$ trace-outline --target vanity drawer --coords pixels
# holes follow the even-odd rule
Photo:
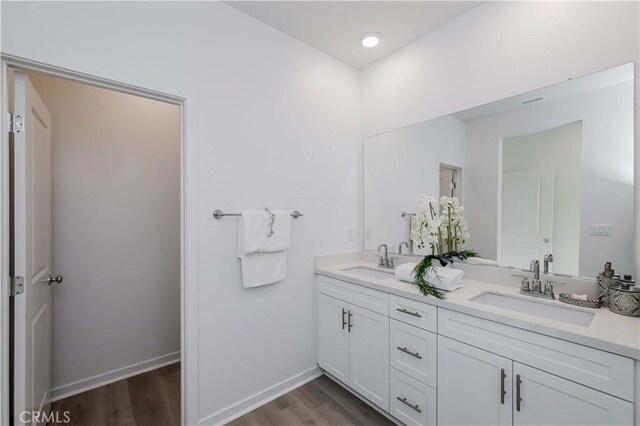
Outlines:
[[[390,323],[390,362],[391,366],[432,387],[436,387],[437,379],[437,335],[432,333],[392,319]]]
[[[518,328],[441,308],[439,312],[438,333],[469,345],[477,347],[527,365],[587,386],[629,401],[633,401],[634,391],[634,361],[629,358]]]
[[[437,307],[432,305],[400,297],[394,295],[390,295],[390,301],[389,316],[398,320],[435,333],[437,332]]]
[[[318,276],[319,286],[319,292],[344,301],[370,310],[384,315],[388,317],[389,311],[389,294],[358,285],[324,276]]]
[[[432,425],[436,425],[436,390],[393,368],[390,368],[390,414],[406,425],[415,425],[419,426]]]

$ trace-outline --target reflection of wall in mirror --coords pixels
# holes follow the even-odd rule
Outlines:
[[[392,251],[397,251],[398,244],[402,241],[409,241],[409,217],[401,218],[401,212],[415,212],[417,194],[427,194],[438,198],[440,188],[439,183],[440,163],[459,168],[463,168],[465,157],[465,127],[463,122],[453,117],[445,117],[365,139],[364,146],[364,249],[375,249],[381,243],[387,243]],[[415,253],[428,253],[424,250],[419,251]]]
[[[610,86],[564,99],[546,101],[527,107],[473,121],[467,123],[466,167],[466,206],[471,235],[470,245],[486,257],[495,258],[497,249],[498,186],[499,164],[499,142],[501,138],[529,133],[582,121],[582,202],[580,222],[580,248],[579,276],[595,276],[602,268],[604,261],[611,259],[619,272],[633,273],[634,265],[634,206],[633,79]],[[613,236],[601,237],[590,235],[590,224],[613,224]]]

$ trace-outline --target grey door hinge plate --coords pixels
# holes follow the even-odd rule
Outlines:
[[[12,133],[22,133],[24,126],[24,122],[22,116],[19,115],[14,113],[8,113],[8,124],[9,132]]]
[[[11,277],[10,283],[11,287],[10,295],[13,296],[19,295],[24,293],[24,277],[20,276],[15,276],[17,277]]]

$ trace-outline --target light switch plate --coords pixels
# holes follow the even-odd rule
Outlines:
[[[592,224],[590,227],[590,235],[595,236],[612,236],[612,224]]]

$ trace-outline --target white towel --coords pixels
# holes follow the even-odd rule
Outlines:
[[[283,251],[262,253],[261,252],[245,253],[244,248],[244,229],[243,218],[240,217],[238,224],[237,255],[241,262],[242,282],[243,286],[247,288],[260,286],[277,282],[286,278],[286,268],[287,252]]]
[[[464,273],[463,271],[451,268],[437,266],[429,269],[425,278],[430,283],[436,287],[445,291],[453,291],[462,287],[462,280]],[[397,267],[395,275],[397,279],[408,282],[415,283],[415,276],[413,272],[414,268],[418,265],[416,263],[407,262]]]
[[[418,222],[417,215],[413,213],[410,217],[410,239],[415,243],[419,242],[418,241],[418,234],[417,236],[418,228]]]
[[[270,253],[283,251],[289,249],[291,242],[291,217],[289,212],[281,211],[272,211],[275,216],[273,223],[273,227],[270,226],[270,214],[265,210],[253,210],[251,211],[242,211],[240,223],[244,225],[243,232],[244,236],[243,243],[243,251],[245,254],[258,253]]]
[[[479,265],[481,265],[498,266],[498,262],[493,260],[483,258],[479,257],[470,257],[466,259],[465,258],[465,263]]]

